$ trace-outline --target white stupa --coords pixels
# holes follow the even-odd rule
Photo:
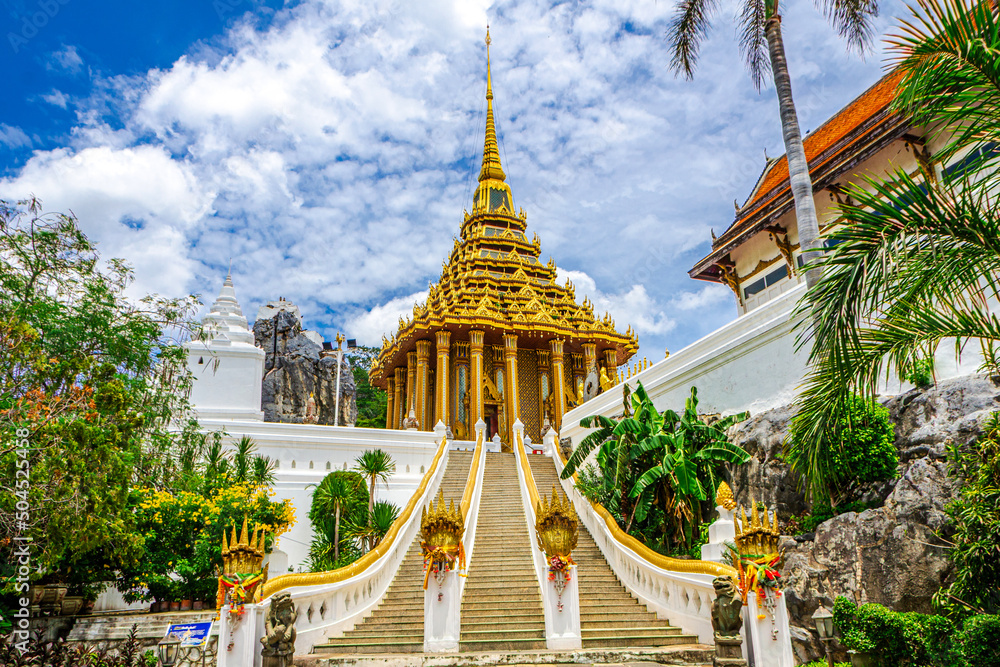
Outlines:
[[[189,366],[195,379],[190,399],[200,419],[243,420],[262,421],[261,391],[265,352],[254,345],[254,337],[237,301],[231,275],[227,275],[222,288],[209,313],[202,321],[208,337],[206,341],[192,341],[186,344]]]

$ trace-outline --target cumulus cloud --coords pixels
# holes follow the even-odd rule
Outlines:
[[[394,333],[398,327],[398,320],[412,314],[414,304],[426,301],[428,294],[427,290],[392,299],[385,303],[374,307],[367,311],[359,313],[349,318],[347,322],[348,329],[359,341],[363,345],[377,346],[381,344],[381,337],[386,334]]]
[[[676,321],[667,316],[663,309],[651,298],[643,285],[636,284],[619,293],[605,293],[598,289],[595,280],[585,272],[559,269],[557,273],[557,279],[560,283],[568,279],[573,283],[578,300],[582,300],[586,295],[593,303],[596,316],[606,312],[610,313],[620,331],[624,331],[629,324],[639,334],[648,334],[661,335],[669,332],[677,325]]]
[[[44,101],[55,106],[66,109],[69,101],[69,96],[58,90],[54,89],[49,93],[41,96]]]
[[[36,152],[21,170],[0,181],[0,197],[19,198],[34,192],[50,210],[73,210],[107,256],[122,256],[136,264],[137,290],[214,294],[230,260],[246,313],[279,294],[299,303],[310,327],[328,335],[341,328],[363,341],[377,343],[436,279],[470,202],[481,153],[485,87],[483,25],[491,20],[494,92],[504,165],[518,206],[527,210],[529,229],[597,307],[638,330],[643,345],[681,347],[734,316],[724,288],[693,286],[685,271],[709,248],[709,228],[721,232],[732,219],[732,199],[745,196],[763,166],[762,148],[781,154],[781,136],[773,94],[758,95],[744,74],[728,29],[719,29],[706,43],[694,83],[670,75],[664,34],[673,5],[645,0],[606,0],[550,6],[524,0],[428,0],[305,0],[287,5],[262,29],[249,20],[235,22],[216,46],[202,44],[169,66],[138,75],[97,78],[91,99],[72,99],[80,120],[63,148]],[[879,76],[878,63],[850,59],[811,6],[784,14],[790,60],[805,127],[816,126]],[[52,68],[73,73],[85,64],[75,46],[52,53]],[[23,130],[0,124],[0,142],[13,146],[33,145]],[[59,106],[69,102],[54,90],[45,100]]]

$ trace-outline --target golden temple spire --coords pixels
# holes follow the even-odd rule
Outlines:
[[[479,178],[479,182],[489,179],[494,179],[505,182],[505,175],[501,164],[495,126],[489,48],[491,41],[488,25],[485,43],[487,47],[487,112],[485,142],[482,166]]]

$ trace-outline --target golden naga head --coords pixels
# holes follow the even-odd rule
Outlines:
[[[238,538],[235,524],[233,525],[231,539],[227,542],[226,530],[223,531],[223,536],[221,553],[223,561],[223,573],[226,575],[255,573],[261,571],[265,548],[266,530],[262,530],[255,523],[252,534],[248,540],[248,529],[247,520],[245,517],[240,534]]]
[[[421,516],[421,533],[424,544],[430,549],[438,548],[456,548],[460,543],[465,530],[464,521],[460,510],[455,507],[453,499],[449,502],[446,508],[442,492],[439,493],[436,509],[432,503],[427,507],[423,508]]]
[[[729,511],[733,510],[737,507],[733,493],[729,485],[724,481],[720,483],[717,492],[716,501],[716,506],[720,506]]]
[[[540,500],[536,509],[536,535],[539,548],[546,553],[547,558],[557,555],[561,557],[568,557],[576,547],[578,539],[578,526],[577,517],[570,501],[561,499],[555,487],[553,487],[551,501],[547,503],[544,497]]]
[[[757,505],[751,497],[751,516],[748,521],[745,507],[741,507],[737,515],[734,515],[736,545],[740,553],[745,556],[751,555],[760,556],[778,555],[780,535],[776,510],[772,522],[770,518],[770,512],[765,508],[762,513],[758,511]]]

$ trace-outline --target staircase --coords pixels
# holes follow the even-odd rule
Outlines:
[[[486,453],[485,471],[475,544],[462,601],[460,651],[500,653],[546,649],[544,615],[531,552],[534,547],[528,532],[520,492],[514,453]]]
[[[684,644],[698,644],[697,636],[681,634],[680,628],[670,626],[666,621],[659,619],[628,593],[615,576],[586,527],[580,523],[577,548],[572,553],[580,583],[580,610],[583,648],[663,647]],[[560,497],[565,498],[553,460],[547,456],[528,455],[528,460],[540,496],[551,498],[552,487],[557,487]]]
[[[381,602],[372,614],[354,629],[339,637],[329,638],[326,644],[315,645],[315,653],[353,654],[390,654],[422,652],[424,635],[424,613],[423,564],[419,532],[403,559],[391,584]],[[460,504],[465,488],[473,454],[469,452],[450,451],[440,487],[446,501],[453,500],[456,506]]]

